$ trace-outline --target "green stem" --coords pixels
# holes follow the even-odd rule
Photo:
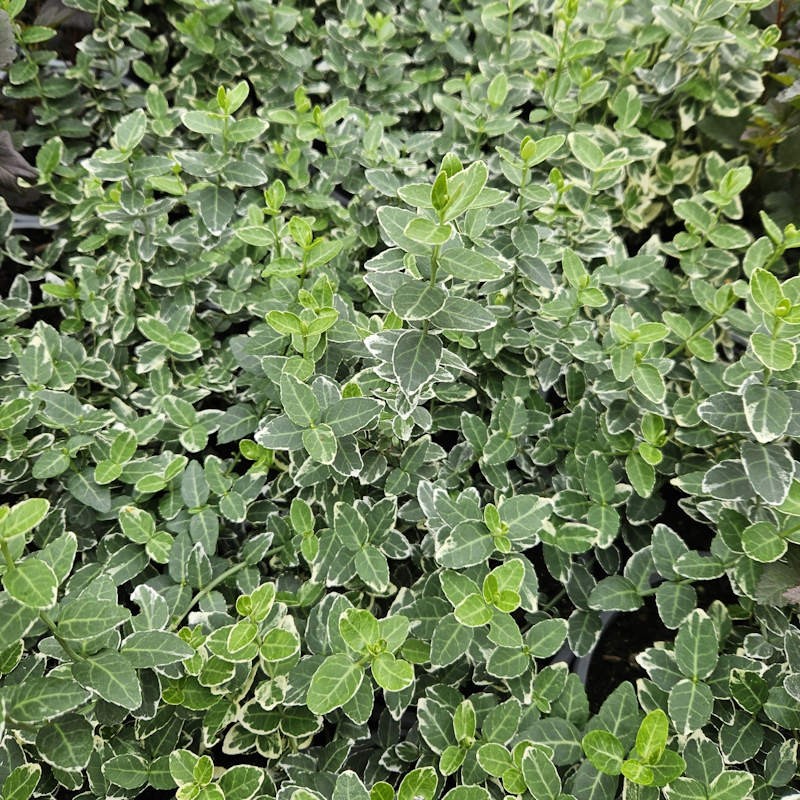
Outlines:
[[[715,315],[708,321],[697,329],[692,332],[688,338],[687,341],[703,333],[721,319],[721,315]],[[670,358],[674,357],[683,350],[687,342],[683,342],[668,352],[665,357]]]
[[[564,29],[561,40],[552,95],[553,99],[553,107],[557,100],[564,67],[565,57],[571,23],[572,21],[564,20]],[[551,107],[551,115],[545,123],[544,137],[548,135],[550,126],[554,113]]]
[[[45,612],[41,611],[39,613],[40,619],[46,624],[53,636],[61,647],[71,660],[76,661],[80,661],[85,660],[85,657],[79,654],[59,635],[55,624]]]
[[[171,630],[177,630],[180,626],[185,617],[189,614],[196,604],[222,583],[248,565],[246,562],[240,562],[232,566],[223,572],[216,578],[211,581],[194,595],[191,600],[180,614],[175,620],[171,626]]]
[[[506,55],[510,60],[511,48],[511,43],[513,27],[513,0],[507,0],[508,9],[506,37]]]
[[[439,266],[438,259],[441,245],[435,245],[431,255],[431,267],[430,280],[429,282],[432,287],[435,284]]]
[[[567,591],[565,588],[562,588],[552,599],[538,609],[541,611],[547,611],[553,607],[566,595]]]
[[[8,548],[7,541],[0,539],[0,549],[4,558],[6,565],[7,570],[15,569],[15,563]]]

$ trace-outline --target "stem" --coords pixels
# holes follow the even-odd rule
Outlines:
[[[174,621],[170,628],[173,631],[177,630],[184,619],[201,599],[206,596],[218,586],[230,577],[234,575],[244,568],[251,565],[246,562],[240,562],[230,567],[210,582],[196,593],[180,615]],[[284,547],[280,545],[268,550],[264,555],[265,559],[280,552]]]
[[[39,614],[40,619],[47,625],[52,635],[71,660],[76,661],[86,660],[85,657],[77,653],[58,633],[55,624],[45,612],[40,611]]]
[[[431,257],[431,270],[429,283],[432,287],[435,283],[439,266],[438,259],[441,245],[435,245],[432,252]]]
[[[566,595],[567,591],[565,588],[562,588],[552,599],[538,609],[541,611],[547,611],[553,607]]]
[[[560,45],[555,78],[552,95],[553,99],[553,107],[557,101],[560,85],[564,67],[565,53],[567,46],[569,33],[572,21],[564,20],[564,29]],[[547,136],[549,132],[550,124],[553,118],[554,113],[551,107],[551,115],[545,123],[544,135]]]
[[[248,565],[246,562],[241,562],[234,565],[223,572],[195,594],[179,616],[175,620],[171,626],[172,631],[177,630],[184,619],[201,599],[206,596],[219,585]]]
[[[0,539],[0,549],[2,552],[6,565],[7,570],[15,569],[15,563],[8,548],[7,541]]]
[[[715,315],[708,321],[690,334],[686,342],[681,343],[667,353],[665,357],[668,358],[672,358],[682,351],[689,339],[695,338],[697,336],[702,334],[718,321],[721,319],[721,315]]]
[[[511,50],[511,44],[513,25],[513,0],[507,0],[508,9],[506,37],[506,52],[507,58],[510,58]]]

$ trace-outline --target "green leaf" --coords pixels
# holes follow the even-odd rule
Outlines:
[[[225,796],[225,800],[251,800],[258,792],[264,779],[264,772],[259,767],[243,764],[239,764],[226,769],[218,781],[219,787]]]
[[[465,169],[459,171],[448,178],[448,192],[450,200],[445,210],[443,221],[446,222],[455,219],[469,209],[478,199],[488,179],[488,169],[485,163],[481,161],[476,161]]]
[[[497,324],[497,320],[494,315],[480,304],[474,301],[459,297],[449,296],[445,302],[444,307],[431,318],[433,325],[447,331],[470,332],[479,332],[488,330]]]
[[[211,233],[218,236],[222,234],[231,221],[235,206],[235,195],[229,188],[211,185],[192,193],[192,198],[196,204],[202,221]]]
[[[18,722],[35,724],[52,719],[75,709],[89,699],[90,693],[72,679],[63,677],[42,677],[28,676],[24,682],[14,687],[8,700],[7,711],[9,718]]]
[[[461,785],[449,790],[441,800],[490,800],[490,794],[484,787],[470,784]]]
[[[587,492],[593,501],[604,504],[609,503],[613,500],[616,489],[616,484],[610,468],[606,460],[600,452],[591,452],[587,458],[584,474],[584,484]]]
[[[93,479],[93,471],[74,472],[67,481],[66,487],[71,495],[82,504],[100,513],[107,513],[111,508],[111,494],[108,488],[97,485]]]
[[[535,745],[526,749],[522,757],[521,768],[526,787],[532,796],[534,800],[557,800],[561,792],[561,780],[549,754],[543,747]]]
[[[712,395],[697,406],[697,412],[701,419],[710,425],[724,431],[739,433],[746,433],[748,429],[747,419],[745,415],[742,396],[733,392],[721,392]]]
[[[314,673],[309,686],[306,701],[307,706],[312,713],[322,715],[327,714],[348,702],[358,690],[364,677],[363,669],[344,655],[334,654],[327,657]]]
[[[3,800],[29,800],[39,782],[41,775],[41,766],[37,764],[25,763],[14,768],[6,778],[2,785],[2,796]]]
[[[586,134],[573,132],[567,135],[567,139],[571,150],[579,162],[590,171],[599,171],[602,167],[605,156],[601,148]]]
[[[130,152],[136,148],[143,138],[146,132],[147,120],[145,112],[141,109],[136,110],[122,117],[114,129],[114,134],[112,140],[112,145],[123,152]]]
[[[463,600],[461,600],[455,608],[455,617],[462,624],[468,627],[480,627],[486,624],[492,619],[493,613],[491,609],[487,604],[482,595],[476,593],[467,595]]]
[[[458,247],[451,247],[440,253],[438,260],[440,268],[456,279],[467,281],[485,281],[496,280],[502,277],[506,271],[500,263],[474,250]]]
[[[446,777],[456,772],[463,765],[467,751],[462,747],[455,745],[448,745],[443,751],[439,760],[439,770],[442,775]]]
[[[490,742],[480,746],[477,752],[477,760],[482,769],[490,775],[494,777],[502,777],[506,770],[513,766],[513,762],[510,754],[506,747],[500,744]]]
[[[744,388],[743,394],[744,410],[746,419],[751,431],[758,442],[765,444],[783,436],[789,424],[792,413],[792,407],[790,401],[780,389],[756,384],[751,384]]]
[[[291,421],[286,415],[281,415],[261,424],[253,437],[257,443],[265,448],[295,450],[303,446],[303,436],[304,430]]]
[[[406,773],[399,785],[397,796],[397,800],[432,800],[436,795],[438,781],[434,767],[427,766],[418,768]]]
[[[666,387],[662,376],[655,366],[647,363],[640,363],[635,366],[632,375],[635,386],[647,399],[654,403],[660,403],[664,401],[666,394]]]
[[[302,442],[310,457],[315,461],[322,464],[333,464],[336,457],[337,449],[337,441],[336,436],[330,426],[323,423],[313,427],[302,431]]]
[[[700,729],[709,721],[713,708],[713,695],[707,684],[689,679],[683,679],[674,685],[669,692],[668,705],[669,715],[677,732],[683,736]]]
[[[625,466],[626,472],[632,486],[637,495],[644,498],[648,497],[652,494],[655,483],[655,470],[653,466],[648,463],[636,452],[632,452],[626,457]]]
[[[619,775],[621,771],[626,752],[625,748],[616,736],[607,731],[599,730],[593,730],[584,736],[581,743],[586,756],[592,764],[599,772],[609,775]]]
[[[284,335],[303,335],[303,324],[299,317],[290,312],[273,310],[267,313],[266,319],[269,325],[278,333]]]
[[[656,602],[659,614],[666,627],[676,629],[694,609],[697,603],[697,593],[691,585],[668,582],[660,584],[656,591]]]
[[[764,563],[776,561],[784,555],[787,549],[787,543],[781,536],[774,524],[767,522],[759,522],[748,526],[741,532],[741,543],[745,553],[753,560]]]
[[[129,790],[136,789],[148,781],[148,769],[147,762],[140,756],[133,753],[124,753],[110,758],[102,763],[102,773],[109,782]]]
[[[106,701],[130,710],[138,708],[142,701],[142,694],[138,678],[132,666],[124,657],[114,652],[108,651],[72,664],[73,677],[83,686],[95,692]]]
[[[59,616],[58,625],[58,633],[64,639],[70,642],[78,642],[102,635],[112,630],[130,618],[130,612],[113,601],[96,600],[92,598],[78,598],[62,606]]]
[[[339,631],[346,644],[356,652],[363,652],[380,638],[380,628],[378,622],[371,612],[365,609],[347,608],[339,619]]]
[[[555,654],[561,647],[567,635],[568,625],[565,619],[550,619],[540,621],[531,626],[526,638],[531,655],[536,658],[547,658]]]
[[[290,373],[284,372],[280,379],[280,393],[282,409],[292,422],[299,426],[306,428],[312,426],[320,419],[320,410],[318,402],[312,390]]]
[[[378,418],[383,407],[380,401],[365,397],[352,397],[336,401],[325,408],[323,414],[322,419],[331,429],[337,437],[346,436],[371,427],[373,422]]]
[[[447,293],[437,286],[433,286],[426,282],[411,279],[406,281],[399,286],[392,296],[391,302],[393,311],[400,319],[414,321],[428,319],[437,313],[444,305],[447,298]]]
[[[622,763],[621,772],[628,781],[641,786],[649,786],[653,784],[654,780],[653,770],[648,766],[634,759],[627,759]]]
[[[333,520],[334,533],[346,549],[355,552],[363,548],[369,539],[370,531],[365,519],[356,508],[349,504],[343,503],[336,503],[334,507]]]
[[[773,274],[762,268],[757,268],[753,272],[750,278],[750,287],[751,297],[754,303],[763,311],[773,315],[779,302],[783,299],[783,293],[779,282]]]
[[[756,331],[750,336],[750,344],[753,352],[762,364],[770,370],[781,371],[790,369],[796,363],[796,345],[792,342],[776,338]]]
[[[447,242],[453,232],[452,226],[445,224],[439,224],[423,217],[415,217],[406,225],[403,231],[404,236],[413,241],[422,244],[432,246],[439,246]]]
[[[605,578],[598,582],[589,595],[589,607],[593,609],[608,611],[614,610],[619,611],[632,611],[641,607],[644,601],[634,583],[630,580],[620,575],[614,575]]]
[[[410,663],[402,659],[398,659],[390,653],[380,653],[372,663],[372,675],[378,685],[387,691],[400,691],[410,685],[414,678],[414,669]]]
[[[48,500],[41,498],[30,498],[17,503],[11,507],[8,514],[0,520],[0,539],[8,539],[25,534],[37,527],[47,515],[50,505]]]
[[[195,649],[175,634],[167,631],[154,631],[136,631],[125,638],[122,643],[120,652],[128,663],[135,668],[147,668],[170,665],[191,657],[195,654]]]
[[[435,668],[448,666],[464,656],[472,640],[472,630],[465,627],[458,622],[453,614],[448,614],[438,621],[434,630],[431,641],[431,664]]]
[[[653,785],[661,787],[665,786],[673,781],[683,773],[686,767],[686,763],[682,757],[672,750],[665,750],[657,762],[650,762],[648,765],[653,775]]]
[[[703,610],[696,609],[689,616],[681,627],[675,639],[675,654],[678,667],[684,675],[695,680],[706,678],[714,671],[718,658],[718,644],[716,632],[712,620]]]
[[[396,341],[392,353],[392,368],[396,381],[405,395],[410,397],[416,395],[435,374],[438,369],[442,354],[442,345],[438,337],[416,330],[403,331]]]
[[[495,551],[494,541],[483,524],[477,521],[466,520],[457,524],[443,544],[437,549],[436,556],[437,560],[442,566],[454,569],[460,569],[482,563]]]
[[[84,769],[88,763],[94,748],[93,726],[83,717],[76,714],[68,714],[46,724],[39,729],[36,735],[36,747],[40,755],[48,764],[63,770],[71,771]]]
[[[358,576],[374,591],[383,592],[389,587],[389,569],[386,557],[377,547],[371,544],[367,544],[363,548],[356,552],[354,562]]]
[[[646,715],[639,728],[636,739],[636,749],[641,760],[648,764],[658,762],[666,747],[669,730],[669,721],[665,713],[659,708]]]
[[[26,607],[37,610],[45,610],[53,607],[56,603],[58,591],[58,579],[52,568],[43,561],[29,557],[8,570],[3,577],[4,588],[13,599]]]
[[[715,777],[708,788],[708,800],[746,800],[751,797],[754,785],[754,776],[745,771],[737,771],[725,770]]]
[[[300,648],[300,643],[296,635],[291,631],[279,628],[275,628],[264,635],[260,649],[261,656],[268,662],[279,662],[294,657]]]
[[[642,102],[638,94],[636,87],[632,85],[628,85],[611,100],[609,102],[609,107],[613,113],[617,116],[617,120],[614,125],[616,130],[625,130],[634,126],[640,115],[642,110]]]

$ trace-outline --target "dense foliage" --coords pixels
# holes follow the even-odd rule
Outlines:
[[[796,755],[800,728],[800,482],[794,457],[800,437],[800,289],[794,207],[758,190],[780,174],[793,181],[791,89],[776,94],[767,74],[781,51],[779,77],[797,70],[779,28],[760,15],[766,0],[463,0],[457,1],[68,0],[67,4],[0,0],[0,186],[0,284],[0,468],[6,505],[0,507],[0,795],[6,800],[31,797],[328,800],[567,800],[738,800],[800,797]],[[630,654],[637,679],[587,693],[582,670],[615,611],[636,620],[647,610],[658,622]],[[23,228],[32,212],[43,227]]]

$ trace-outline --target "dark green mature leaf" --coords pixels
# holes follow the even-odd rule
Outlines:
[[[762,445],[750,442],[744,442],[741,447],[742,461],[747,476],[756,493],[767,503],[771,505],[781,505],[788,495],[794,473],[794,462],[787,450],[777,445]]]
[[[382,407],[381,403],[375,399],[363,397],[353,397],[336,401],[324,409],[322,419],[332,430],[337,437],[349,435],[370,427],[380,414]]]
[[[41,727],[36,734],[36,746],[41,756],[52,766],[69,771],[86,768],[94,748],[93,726],[79,714],[67,714]]]
[[[21,684],[14,687],[8,700],[7,712],[9,719],[24,723],[40,723],[73,710],[88,700],[90,693],[75,681],[66,677],[51,677],[29,677]]]
[[[751,384],[745,388],[743,395],[745,417],[752,433],[758,442],[767,443],[781,437],[788,427],[792,411],[791,403],[782,391],[774,387]]]
[[[91,690],[108,702],[132,710],[138,708],[142,701],[141,687],[136,672],[126,658],[114,652],[107,651],[73,664],[72,670],[74,678],[84,687]]]
[[[194,649],[175,634],[167,631],[158,631],[152,630],[134,632],[123,640],[120,651],[130,665],[137,668],[164,666],[178,662],[190,657],[195,653]]]
[[[194,197],[202,220],[210,232],[216,235],[221,235],[230,222],[234,211],[235,197],[232,191],[228,188],[216,186],[207,186],[196,193]]]
[[[105,633],[115,628],[130,618],[130,612],[113,602],[97,600],[90,598],[79,598],[65,605],[59,616],[58,627],[59,635],[67,641],[80,642]]]
[[[695,680],[706,678],[714,671],[718,658],[718,642],[713,622],[705,612],[696,608],[689,616],[681,627],[675,639],[675,654],[678,666],[684,675]]]
[[[430,334],[414,330],[404,331],[397,341],[393,349],[391,360],[394,377],[404,394],[411,396],[416,395],[433,377],[438,369],[442,356],[442,345],[438,338]]]

